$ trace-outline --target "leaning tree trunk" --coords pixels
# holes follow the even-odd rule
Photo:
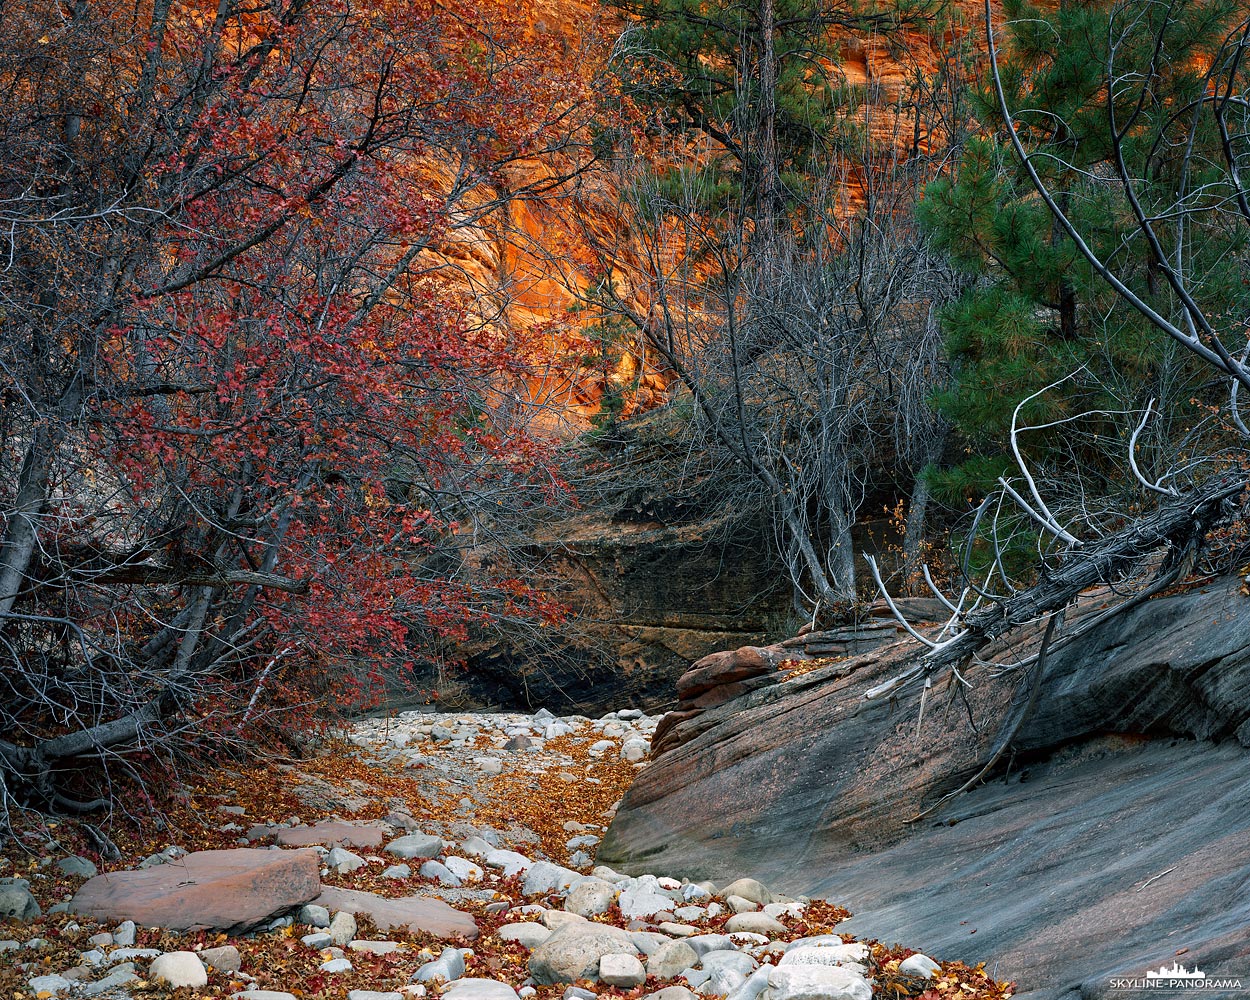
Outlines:
[[[965,664],[983,647],[1012,629],[1062,610],[1087,588],[1114,581],[1162,547],[1170,552],[1160,573],[1167,582],[1180,575],[1179,571],[1190,564],[1204,537],[1225,513],[1225,502],[1243,492],[1250,483],[1244,473],[1229,473],[1212,479],[1160,504],[1154,511],[1136,518],[1119,531],[1069,552],[1056,568],[1043,571],[1040,582],[965,617],[961,628],[952,637],[921,654],[909,669],[868,692],[866,697],[875,698],[894,693],[908,683]]]

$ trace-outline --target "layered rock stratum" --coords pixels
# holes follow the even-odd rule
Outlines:
[[[1110,996],[1112,977],[1142,975],[1181,956],[1211,974],[1243,975],[1250,966],[1250,707],[1250,616],[1241,578],[1231,577],[1173,596],[1157,598],[1104,622],[1051,654],[1038,699],[996,767],[972,788],[926,816],[926,810],[982,770],[1003,724],[1022,705],[1024,676],[1010,667],[1037,647],[1037,636],[1000,643],[966,675],[970,688],[931,691],[921,721],[918,694],[868,701],[864,693],[896,674],[919,646],[907,639],[864,654],[772,673],[773,682],[659,725],[654,742],[659,755],[628,791],[600,850],[600,860],[624,870],[663,868],[711,879],[746,870],[786,891],[856,901],[851,930],[975,961],[997,962],[1030,998]],[[1118,599],[1110,591],[1087,595],[1067,618],[1078,629]]]

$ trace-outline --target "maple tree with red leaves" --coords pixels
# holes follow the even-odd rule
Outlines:
[[[528,349],[513,333],[482,321],[446,277],[441,249],[502,205],[500,177],[520,158],[545,157],[542,190],[508,189],[509,199],[546,194],[593,161],[578,119],[588,81],[560,71],[551,39],[529,37],[525,5],[469,0],[452,11],[430,0],[274,0],[264,3],[146,0],[136,6],[69,0],[26,3],[6,12],[0,48],[0,258],[0,691],[0,798],[59,810],[101,806],[111,767],[137,758],[168,760],[210,737],[238,747],[268,732],[298,733],[316,717],[361,707],[379,679],[480,623],[506,618],[544,625],[560,610],[507,570],[468,572],[458,550],[484,534],[503,510],[547,504],[565,488],[538,444],[493,406],[526,374]]]

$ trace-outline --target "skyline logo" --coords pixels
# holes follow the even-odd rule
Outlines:
[[[1157,970],[1148,970],[1141,976],[1111,977],[1109,987],[1113,990],[1136,991],[1166,990],[1176,992],[1184,992],[1217,990],[1226,991],[1243,989],[1241,978],[1234,976],[1220,977],[1210,976],[1196,965],[1192,971],[1174,960],[1171,965],[1161,964]]]
[[[1196,968],[1191,972],[1186,970],[1184,966],[1174,962],[1171,968],[1162,965],[1158,971],[1147,971],[1146,979],[1206,979],[1206,973]]]

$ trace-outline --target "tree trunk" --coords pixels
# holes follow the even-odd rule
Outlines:
[[[930,493],[928,483],[922,472],[916,476],[907,512],[903,542],[903,589],[906,594],[913,595],[925,592],[921,582],[921,569],[923,561],[923,547]]]

